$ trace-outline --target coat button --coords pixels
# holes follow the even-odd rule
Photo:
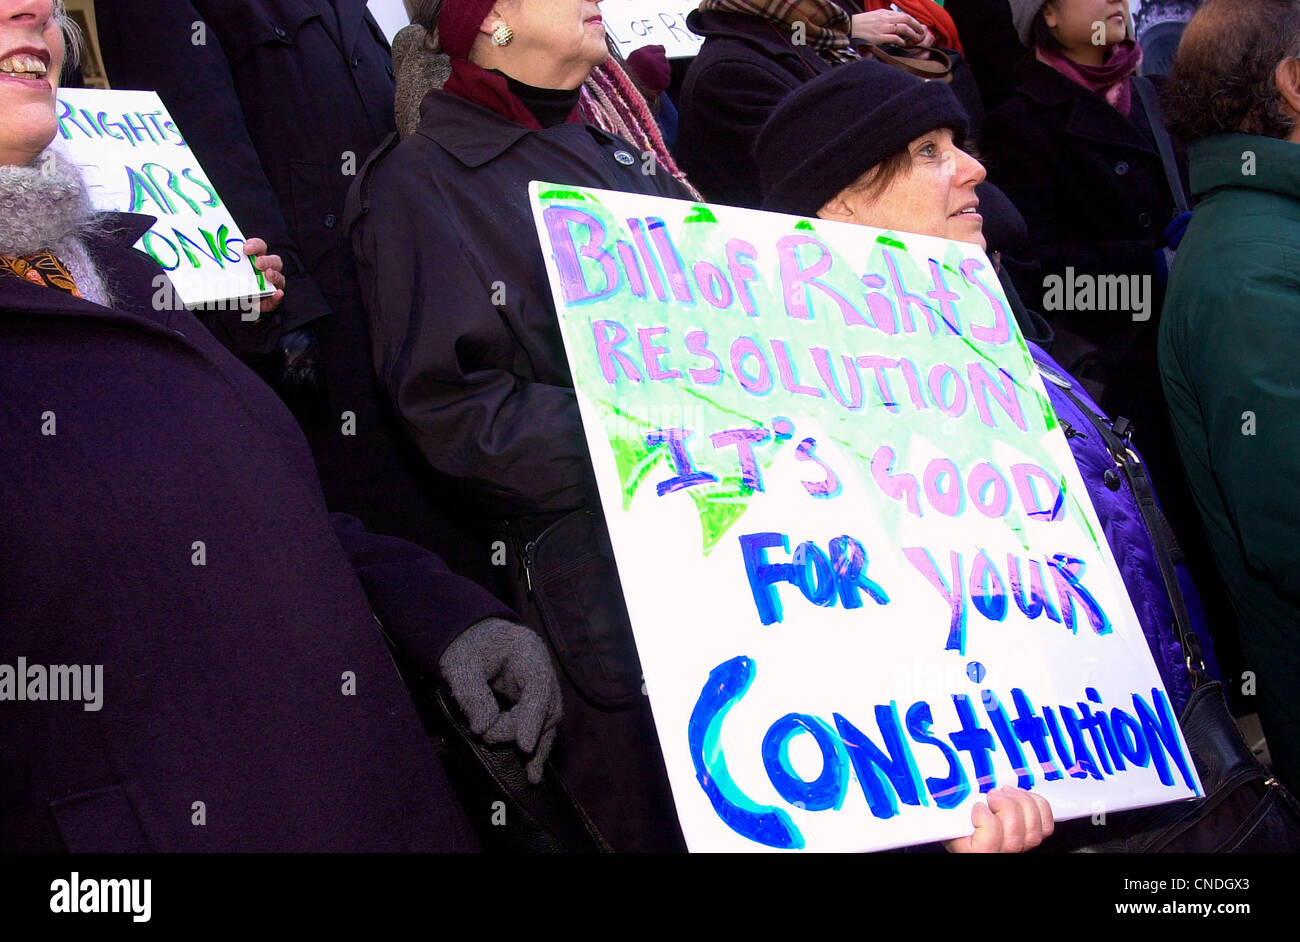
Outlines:
[[[351,64],[354,69],[359,67],[361,61],[359,56],[354,55],[351,60]]]
[[[331,229],[335,227],[337,223],[337,218],[335,214],[331,213],[324,218],[324,224],[326,227]]]
[[[287,32],[282,28],[278,26],[274,26],[274,31],[276,36],[281,39],[285,39],[287,36]]]
[[[1129,171],[1129,166],[1125,161],[1120,161],[1115,164],[1114,171],[1117,175],[1126,175]]]
[[[1112,468],[1107,468],[1103,474],[1103,480],[1106,487],[1112,491],[1118,491],[1122,483],[1120,476],[1116,470]]]
[[[1144,212],[1139,214],[1137,220],[1140,226],[1144,228],[1150,227],[1152,221],[1151,216],[1147,213]]]
[[[619,163],[625,166],[630,166],[636,161],[633,155],[625,150],[620,150],[614,151],[614,159]]]

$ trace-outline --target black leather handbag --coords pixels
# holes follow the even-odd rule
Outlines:
[[[1091,423],[1133,491],[1156,553],[1193,690],[1180,718],[1180,726],[1205,792],[1203,798],[1114,814],[1106,818],[1105,841],[1093,841],[1098,830],[1089,819],[1067,823],[1051,841],[1075,852],[1183,853],[1300,852],[1300,803],[1250,751],[1228,708],[1223,685],[1207,674],[1197,636],[1193,631],[1174,566],[1180,555],[1169,526],[1160,510],[1144,467],[1130,446],[1132,428],[1123,417],[1112,423],[1095,413],[1068,389],[1064,391]]]

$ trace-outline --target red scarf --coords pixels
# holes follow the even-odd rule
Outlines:
[[[1035,49],[1036,58],[1069,79],[1099,95],[1126,117],[1130,115],[1132,96],[1130,78],[1136,73],[1142,61],[1142,50],[1133,40],[1124,40],[1111,48],[1103,64],[1099,66],[1082,65],[1056,52],[1046,50],[1040,46]]]
[[[451,73],[442,90],[486,108],[515,123],[535,131],[543,129],[533,114],[510,89],[508,82],[503,75],[489,71],[465,59],[453,58],[451,62]],[[582,123],[576,106],[564,123]]]

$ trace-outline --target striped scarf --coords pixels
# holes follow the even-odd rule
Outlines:
[[[803,25],[803,43],[814,50],[823,58],[832,63],[839,63],[859,58],[850,41],[851,22],[848,13],[829,0],[702,0],[698,8],[702,13],[711,11],[737,13],[759,17],[791,30],[792,36],[797,24]]]
[[[696,200],[704,199],[677,165],[663,139],[655,119],[649,111],[646,101],[618,60],[612,55],[603,64],[595,68],[583,84],[579,107],[584,120],[610,133],[619,135],[633,144],[644,154],[654,152],[659,165],[680,182]]]

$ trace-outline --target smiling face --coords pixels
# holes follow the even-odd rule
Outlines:
[[[60,24],[55,17],[53,0],[0,0],[0,116],[0,165],[29,164],[42,152],[52,139],[57,127],[55,116],[55,94],[65,54],[64,40]]]
[[[975,187],[985,179],[986,171],[980,162],[955,145],[951,129],[939,128],[918,137],[906,147],[910,162],[881,192],[875,184],[873,167],[825,204],[818,214],[822,218],[940,237],[985,246]]]
[[[1095,51],[1100,62],[1102,50],[1126,39],[1129,5],[1128,0],[1051,0],[1043,8],[1044,21],[1054,37],[1067,50],[1079,53]],[[1097,44],[1094,39],[1103,35],[1096,27],[1097,23],[1104,23],[1104,44]]]
[[[514,38],[507,47],[492,47],[490,38],[475,45],[482,55],[492,57],[494,67],[521,81],[538,87],[571,89],[580,86],[593,68],[606,60],[608,53],[605,31],[598,0],[499,0],[484,22],[480,32],[489,37],[497,22],[504,22],[513,30]]]

